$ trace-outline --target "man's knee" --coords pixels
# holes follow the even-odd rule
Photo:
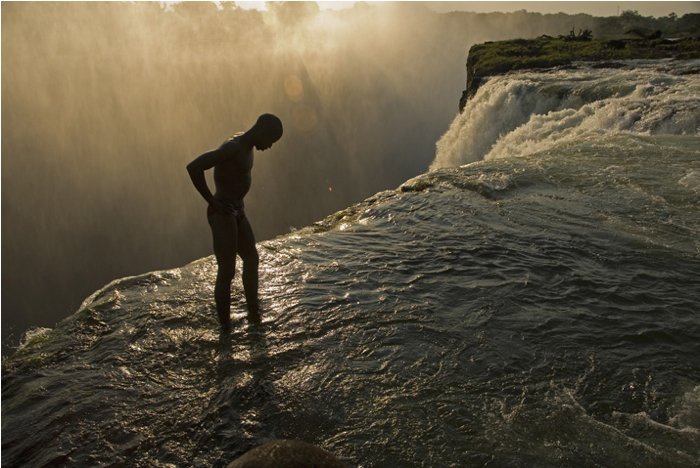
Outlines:
[[[235,264],[222,264],[224,265],[219,265],[217,273],[217,281],[227,281],[229,282],[233,280],[235,273]]]
[[[244,266],[257,266],[259,262],[259,256],[256,248],[252,247],[254,248],[244,251],[246,252],[241,252],[241,258],[244,262]]]

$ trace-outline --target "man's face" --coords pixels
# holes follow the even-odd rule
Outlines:
[[[260,151],[263,151],[272,147],[273,144],[278,140],[273,137],[268,135],[263,135],[263,137],[255,144],[255,148]]]
[[[268,142],[270,141],[266,140],[265,141],[257,143],[255,146],[256,149],[260,151],[264,151],[272,146],[273,142]]]

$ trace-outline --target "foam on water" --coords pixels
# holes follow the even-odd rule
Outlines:
[[[700,66],[700,60],[682,63],[646,64],[634,63],[623,69],[586,69],[548,73],[527,72],[495,77],[482,86],[437,144],[436,158],[431,168],[452,167],[483,159],[520,156],[541,152],[559,144],[597,139],[603,136],[626,132],[645,135],[665,134],[682,135],[697,135],[700,128],[700,75],[689,73]]]

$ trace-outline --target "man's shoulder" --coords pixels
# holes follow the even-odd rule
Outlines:
[[[240,142],[238,136],[234,136],[225,141],[219,148],[219,151],[229,156],[235,156],[241,153],[241,147]]]

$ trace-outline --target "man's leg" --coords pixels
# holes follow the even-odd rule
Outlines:
[[[234,277],[237,245],[237,224],[234,216],[225,215],[209,212],[208,219],[212,232],[214,252],[218,267],[214,293],[217,313],[223,333],[229,333],[231,328],[230,312],[231,292],[231,283]]]
[[[247,304],[249,312],[248,316],[249,320],[256,323],[260,321],[258,298],[258,269],[259,259],[253,232],[249,222],[244,215],[238,223],[238,240],[237,247],[238,253],[243,261],[243,269],[242,280]]]

